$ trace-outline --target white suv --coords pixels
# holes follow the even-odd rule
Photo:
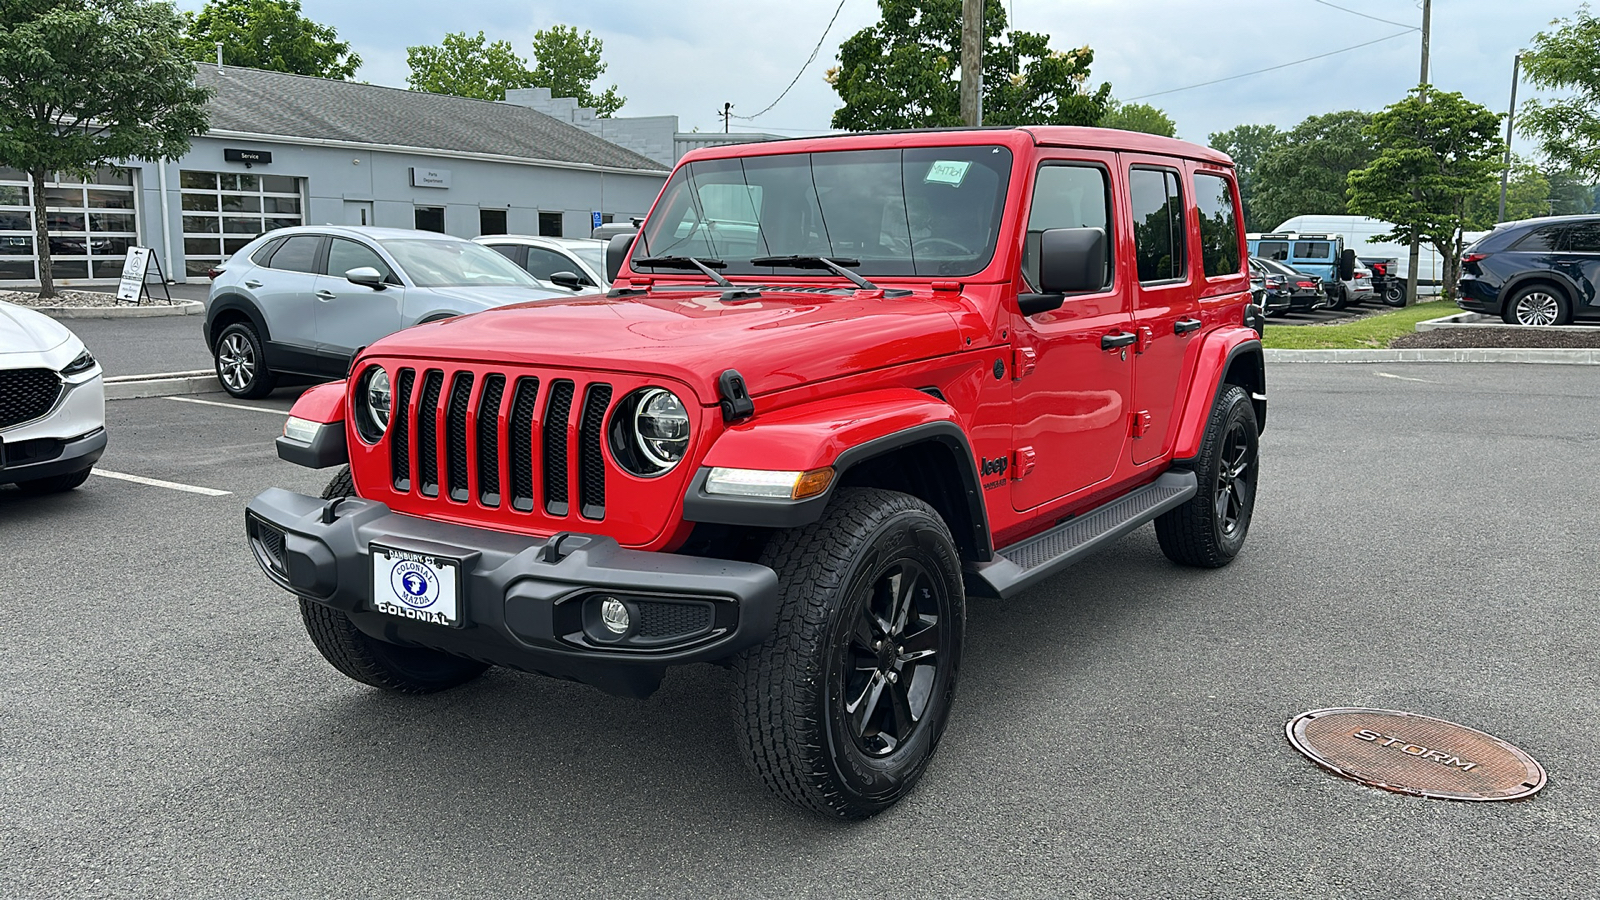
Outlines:
[[[47,316],[0,300],[0,485],[13,484],[27,494],[46,494],[70,490],[84,483],[106,446],[102,369],[75,334]]]

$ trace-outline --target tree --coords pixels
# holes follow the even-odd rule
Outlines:
[[[1407,97],[1373,116],[1364,132],[1381,150],[1367,166],[1348,174],[1350,211],[1394,223],[1393,233],[1377,239],[1408,243],[1414,239],[1432,245],[1445,261],[1443,276],[1446,300],[1453,295],[1463,243],[1460,235],[1467,222],[1471,198],[1497,182],[1505,146],[1499,135],[1501,116],[1459,94],[1420,86],[1411,90]]]
[[[1273,125],[1242,124],[1224,132],[1214,133],[1209,136],[1209,146],[1230,156],[1234,161],[1247,231],[1260,232],[1276,226],[1280,220],[1268,224],[1260,221],[1255,209],[1255,192],[1257,188],[1257,172],[1261,159],[1285,140],[1284,134]]]
[[[1283,136],[1280,143],[1263,153],[1254,171],[1253,201],[1255,221],[1265,227],[1276,228],[1287,219],[1300,215],[1324,214],[1347,215],[1346,194],[1348,173],[1367,165],[1377,155],[1372,139],[1362,131],[1372,118],[1368,113],[1351,110],[1309,117]]]
[[[407,47],[408,85],[413,90],[495,101],[504,99],[506,90],[536,86],[526,61],[516,54],[510,42],[503,40],[488,42],[481,30],[475,37],[468,37],[465,32],[447,33],[441,44]]]
[[[1585,4],[1572,19],[1553,20],[1554,31],[1536,33],[1531,50],[1524,51],[1521,65],[1527,79],[1540,88],[1565,92],[1566,96],[1556,99],[1533,98],[1525,102],[1518,121],[1520,131],[1537,142],[1541,153],[1555,164],[1579,176],[1600,177],[1600,19],[1596,19]]]
[[[1098,123],[1099,127],[1119,129],[1168,137],[1176,137],[1176,125],[1162,109],[1147,104],[1137,103],[1122,103],[1112,100],[1106,113]]]
[[[1600,187],[1574,176],[1570,171],[1546,169],[1544,174],[1550,185],[1549,197],[1551,202],[1550,213],[1556,215],[1591,214],[1600,211]]]
[[[42,297],[55,297],[44,184],[53,171],[84,173],[103,163],[133,159],[152,161],[180,156],[189,149],[191,138],[207,131],[206,91],[194,85],[194,66],[183,51],[185,19],[170,4],[135,0],[0,0],[0,157],[1,164],[28,172],[32,185],[34,222]]]
[[[839,64],[827,76],[844,104],[832,117],[832,127],[854,131],[962,125],[959,107],[959,84],[962,0],[879,0],[881,21],[849,37],[840,47]],[[985,124],[1006,125],[1036,124],[1097,125],[1110,105],[1110,84],[1102,84],[1091,93],[1085,90],[1094,53],[1088,46],[1062,51],[1051,51],[1048,34],[1008,31],[1003,0],[985,0],[983,76],[983,119]]]
[[[549,88],[552,96],[577,98],[580,106],[593,108],[599,118],[609,118],[625,104],[626,98],[618,94],[615,83],[599,94],[592,93],[592,85],[607,68],[601,57],[603,42],[586,30],[580,35],[575,27],[557,24],[549,29],[536,31],[532,41],[535,65],[531,73],[531,86]]]
[[[1551,182],[1540,169],[1527,160],[1515,156],[1506,192],[1506,222],[1549,215],[1551,211]],[[1499,221],[1500,183],[1496,176],[1490,179],[1468,198],[1464,229],[1471,231],[1490,230]]]
[[[302,17],[300,0],[210,0],[189,22],[185,44],[189,57],[198,61],[213,61],[216,57],[216,43],[221,43],[224,64],[341,80],[352,77],[361,64],[360,57],[351,52],[349,43],[338,40],[337,30]]]

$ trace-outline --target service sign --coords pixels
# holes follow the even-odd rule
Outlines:
[[[142,295],[152,251],[145,247],[130,247],[126,258],[116,296],[117,302],[138,302]]]
[[[411,182],[413,187],[450,188],[451,173],[450,169],[434,168],[411,167]]]

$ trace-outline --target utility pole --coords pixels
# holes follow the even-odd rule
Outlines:
[[[725,102],[722,110],[719,114],[724,120],[724,130],[725,134],[729,133],[731,117],[731,109],[733,104]]]
[[[973,127],[982,126],[982,56],[984,28],[984,0],[963,0],[962,9],[960,112],[964,126]]]
[[[1421,56],[1421,72],[1420,83],[1423,89],[1421,98],[1426,102],[1429,83],[1429,63],[1431,16],[1431,0],[1423,0],[1423,8]],[[1415,234],[1410,242],[1406,305],[1415,305],[1418,301],[1418,270],[1420,263],[1420,243]]]
[[[1513,73],[1506,127],[1506,147],[1497,223],[1504,222],[1506,218],[1506,211],[1509,173],[1511,168],[1512,155],[1511,148],[1520,63],[1520,53],[1514,57]]]

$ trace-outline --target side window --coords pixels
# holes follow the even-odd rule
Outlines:
[[[489,247],[519,266],[522,265],[519,255],[520,245],[508,244],[490,244]]]
[[[327,274],[342,278],[351,268],[370,267],[376,269],[388,279],[391,274],[390,268],[375,251],[360,243],[346,239],[334,238],[330,245],[327,262]]]
[[[1591,222],[1574,225],[1567,230],[1564,251],[1590,253],[1600,252],[1600,223]]]
[[[282,239],[267,242],[264,246],[258,249],[250,258],[253,263],[259,266],[266,266],[274,253],[283,242]]]
[[[1288,243],[1283,241],[1263,241],[1258,242],[1256,254],[1258,258],[1282,261],[1288,259]]]
[[[1047,165],[1041,167],[1037,177],[1024,244],[1022,266],[1029,285],[1036,288],[1039,283],[1039,251],[1041,234],[1048,229],[1090,227],[1098,228],[1106,233],[1106,286],[1110,285],[1113,276],[1112,235],[1109,218],[1109,195],[1107,173],[1099,167],[1084,165]]]
[[[1224,177],[1206,174],[1195,174],[1194,184],[1200,229],[1200,246],[1204,275],[1208,278],[1238,273],[1240,269],[1239,249],[1240,245],[1239,221],[1235,210],[1230,182]]]
[[[526,270],[534,277],[543,280],[549,280],[554,273],[564,271],[578,273],[578,267],[564,256],[549,249],[529,246],[527,250]]]
[[[1300,241],[1293,244],[1293,258],[1299,260],[1327,261],[1333,259],[1333,243],[1326,241]]]
[[[1142,283],[1182,280],[1186,274],[1186,235],[1183,203],[1177,173],[1173,170],[1136,168],[1129,173],[1138,279]]]
[[[316,252],[322,239],[320,235],[296,235],[286,239],[270,257],[270,267],[275,269],[316,274]]]
[[[1548,226],[1535,229],[1529,233],[1514,245],[1512,249],[1519,251],[1536,252],[1547,252],[1555,250],[1559,247],[1561,234],[1565,229],[1560,226]]]

